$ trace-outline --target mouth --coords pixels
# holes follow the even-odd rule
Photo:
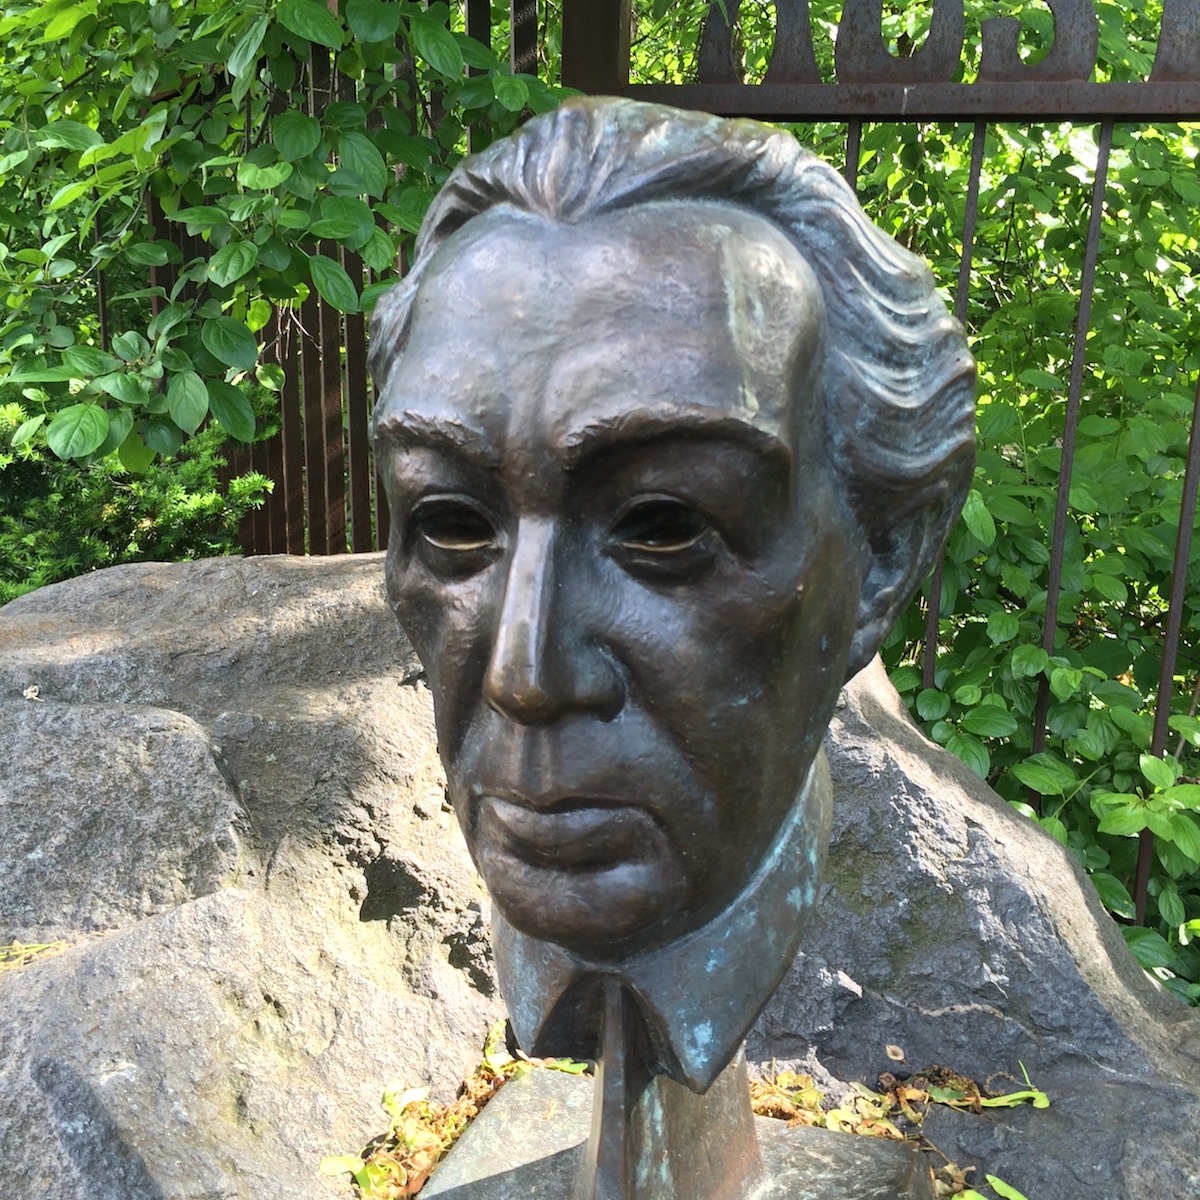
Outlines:
[[[643,858],[658,831],[653,819],[641,808],[601,799],[572,797],[543,806],[508,797],[484,795],[479,798],[477,831],[482,845],[533,866],[572,871],[599,870]]]

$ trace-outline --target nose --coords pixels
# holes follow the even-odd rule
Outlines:
[[[556,522],[546,518],[525,518],[519,524],[504,583],[504,594],[484,685],[485,699],[494,710],[523,725],[548,725],[569,712],[587,712],[609,721],[619,712],[625,696],[620,670],[603,647],[587,636],[587,610],[594,602],[574,582],[570,562],[559,563]]]

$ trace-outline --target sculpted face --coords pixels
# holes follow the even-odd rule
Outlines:
[[[596,957],[615,956],[668,941],[712,919],[741,892],[774,840],[807,777],[845,673],[866,558],[827,459],[820,388],[825,318],[819,287],[799,253],[768,222],[721,205],[666,203],[637,207],[570,227],[497,211],[474,219],[438,250],[417,293],[408,345],[382,399],[377,444],[393,515],[387,574],[390,597],[427,671],[451,798],[474,857],[496,904],[516,928]]]

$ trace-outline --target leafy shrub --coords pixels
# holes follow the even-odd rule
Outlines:
[[[128,474],[113,454],[85,464],[59,459],[43,447],[27,444],[0,455],[0,604],[38,587],[102,567],[135,561],[178,560],[238,553],[237,526],[242,517],[260,504],[272,484],[255,472],[221,483],[220,431],[210,428],[194,436],[173,462],[152,465],[141,475]],[[28,413],[17,403],[0,404],[0,447],[6,447]]]

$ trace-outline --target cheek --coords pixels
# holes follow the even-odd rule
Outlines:
[[[487,589],[483,578],[448,587],[430,579],[426,573],[389,558],[386,577],[388,596],[402,629],[424,667],[433,702],[441,756],[448,767],[453,764],[482,690],[487,663]]]

